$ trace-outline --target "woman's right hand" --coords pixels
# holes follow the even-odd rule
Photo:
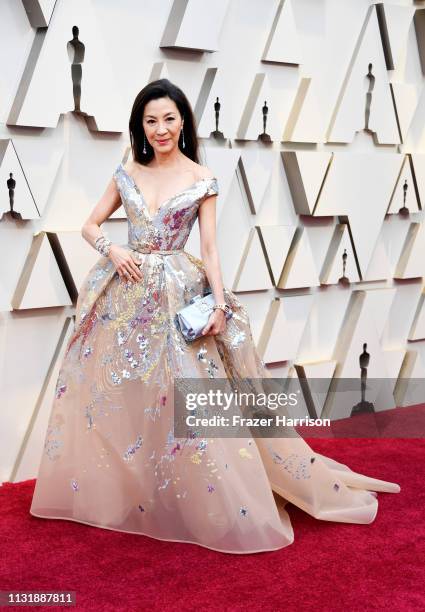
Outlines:
[[[142,280],[143,276],[139,267],[140,261],[136,259],[134,255],[126,249],[116,244],[111,244],[109,252],[109,257],[112,261],[119,275],[121,280],[126,281],[135,282],[139,280]]]

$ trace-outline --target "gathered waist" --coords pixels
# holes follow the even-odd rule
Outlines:
[[[134,250],[140,253],[145,254],[168,255],[176,254],[185,252],[183,248],[177,249],[170,249],[168,250],[158,249],[147,247],[140,247],[129,244],[130,247]]]

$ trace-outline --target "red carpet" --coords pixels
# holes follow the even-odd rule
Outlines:
[[[73,590],[77,595],[76,610],[125,611],[206,610],[253,610],[290,612],[352,610],[416,611],[425,609],[425,519],[424,467],[425,439],[367,439],[343,440],[307,439],[313,449],[349,465],[353,469],[371,476],[400,483],[401,492],[397,494],[378,493],[379,508],[376,520],[368,526],[318,521],[291,505],[287,506],[294,527],[295,543],[279,551],[249,555],[232,555],[214,552],[194,545],[162,542],[146,537],[104,530],[68,521],[38,519],[28,513],[34,485],[34,480],[17,484],[5,483],[0,489],[1,527],[0,590]],[[53,610],[59,608],[43,606],[34,609]]]

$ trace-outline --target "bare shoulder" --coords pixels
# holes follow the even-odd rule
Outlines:
[[[211,178],[214,178],[214,175],[208,167],[197,163],[195,161],[191,160],[191,166],[190,166],[195,177],[195,180],[199,180]]]
[[[122,165],[124,169],[128,174],[132,175],[134,170],[135,164],[133,160],[129,159],[130,160],[127,160],[125,164],[122,164]]]
[[[202,166],[198,164],[197,165],[197,173],[200,180],[203,179],[210,179],[215,178],[215,176],[213,172],[206,166]]]

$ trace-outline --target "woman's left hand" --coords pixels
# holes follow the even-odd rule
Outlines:
[[[226,327],[226,317],[224,312],[220,309],[215,309],[210,316],[207,324],[202,331],[202,335],[216,335],[225,331]]]

